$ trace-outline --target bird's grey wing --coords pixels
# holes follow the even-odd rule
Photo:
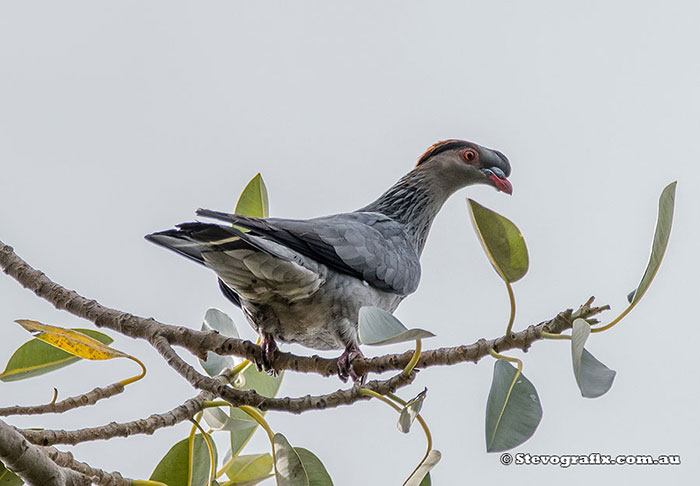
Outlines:
[[[418,256],[402,226],[392,219],[378,213],[356,212],[306,220],[295,220],[276,218],[253,218],[207,210],[199,210],[198,215],[229,222],[249,230],[252,234],[271,240],[338,271],[366,281],[375,288],[400,295],[407,295],[416,290],[420,279],[420,265]]]
[[[241,297],[252,302],[263,303],[275,295],[291,302],[305,298],[315,293],[324,281],[324,277],[318,274],[318,264],[277,242],[248,233],[244,233],[237,228],[205,223],[183,223],[174,229],[148,235],[147,239],[183,255],[214,270],[218,275],[221,288],[225,296],[235,304],[240,306]]]

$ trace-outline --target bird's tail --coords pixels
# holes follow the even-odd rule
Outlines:
[[[207,251],[220,250],[224,251],[240,247],[240,231],[234,228],[228,228],[220,225],[195,222],[178,224],[176,228],[146,235],[145,239],[158,245],[173,251],[191,260],[201,264],[205,264],[202,253]]]
[[[199,216],[209,218],[228,223],[250,230],[263,230],[268,227],[267,222],[271,219],[267,218],[260,218],[252,217],[200,208],[195,212]]]
[[[233,227],[229,228],[214,224],[208,224],[197,222],[180,224],[174,229],[153,233],[145,236],[145,239],[179,254],[200,264],[205,265],[204,252],[220,250],[224,251],[242,247],[250,244],[240,238],[241,232]],[[223,295],[236,306],[241,307],[241,300],[237,292],[227,285],[219,278],[219,285]]]

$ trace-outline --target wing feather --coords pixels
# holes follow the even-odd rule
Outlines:
[[[361,212],[341,214],[307,220],[294,220],[278,218],[254,218],[200,209],[198,215],[228,222],[247,229],[254,235],[271,240],[338,271],[366,281],[371,285],[382,290],[400,295],[407,295],[416,290],[420,279],[420,267],[419,258],[408,236],[398,222],[379,213]]]

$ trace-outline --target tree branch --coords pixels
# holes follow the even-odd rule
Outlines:
[[[97,401],[111,397],[124,391],[124,386],[119,383],[115,383],[103,388],[96,388],[87,393],[66,399],[58,402],[34,406],[16,406],[0,408],[0,416],[19,415],[34,415],[52,413],[62,413],[66,411],[81,407],[95,404]]]
[[[92,483],[102,486],[130,486],[132,481],[124,478],[119,472],[115,472],[109,473],[100,469],[95,468],[85,463],[75,460],[71,452],[66,452],[60,451],[52,447],[41,448],[46,454],[50,458],[57,464],[64,467],[91,478]]]
[[[262,410],[276,410],[285,411],[297,414],[310,410],[316,410],[336,407],[342,405],[347,405],[370,398],[359,393],[359,386],[354,386],[350,389],[344,390],[340,389],[330,394],[315,396],[308,395],[296,398],[287,397],[283,398],[271,398],[263,396],[252,390],[238,390],[228,385],[224,376],[210,378],[201,374],[179,357],[164,337],[158,336],[152,342],[153,346],[160,352],[168,364],[196,388],[206,390],[236,406],[245,405],[256,407]],[[409,384],[415,379],[415,371],[407,376],[399,374],[387,380],[369,382],[363,386],[382,394],[392,393],[399,388]]]
[[[249,341],[225,337],[215,332],[201,332],[179,326],[166,325],[155,320],[136,316],[103,306],[94,300],[90,300],[53,282],[41,272],[28,265],[11,248],[0,241],[0,268],[24,286],[59,309],[65,310],[77,316],[92,321],[97,327],[106,327],[131,337],[152,341],[157,337],[164,337],[169,344],[184,347],[197,356],[205,358],[208,350],[221,355],[235,355],[259,362],[263,355],[260,347]],[[490,346],[501,351],[516,348],[527,350],[532,343],[541,339],[541,331],[556,333],[571,327],[573,319],[571,310],[567,310],[548,320],[515,334],[487,341],[482,339],[473,344],[427,351],[423,352],[417,367],[422,368],[438,365],[448,365],[468,361],[476,362],[486,355]],[[315,355],[310,357],[298,356],[289,353],[277,352],[273,364],[275,369],[317,373],[323,376],[337,375],[337,360],[324,358]],[[412,351],[397,355],[388,355],[368,360],[358,359],[352,363],[358,373],[382,372],[394,369],[402,369],[410,359]],[[590,300],[578,311],[579,317],[590,318],[609,307],[590,307]]]
[[[170,411],[135,421],[69,431],[59,430],[17,430],[0,421],[0,459],[31,485],[54,486],[79,486],[91,484],[91,479],[101,485],[120,486],[131,484],[118,473],[108,473],[76,461],[71,454],[47,447],[43,450],[29,442],[46,446],[53,444],[71,444],[141,434],[153,434],[157,429],[173,425],[190,418],[203,409],[204,402],[218,396],[235,406],[248,405],[264,410],[276,410],[297,413],[352,404],[369,398],[360,393],[360,386],[323,395],[298,397],[268,398],[252,390],[240,390],[232,387],[227,376],[211,378],[198,372],[176,353],[172,346],[180,346],[200,357],[206,357],[208,350],[223,355],[235,355],[259,362],[263,354],[260,347],[248,341],[226,337],[214,332],[202,332],[183,327],[169,325],[103,306],[57,284],[22,260],[11,248],[0,241],[0,268],[23,286],[55,306],[94,323],[98,327],[105,327],[134,338],[145,339],[159,352],[170,366],[202,393]],[[574,319],[579,317],[593,321],[592,317],[609,307],[591,307],[593,297],[575,312],[569,309],[548,320],[517,333],[489,340],[481,339],[473,344],[432,350],[422,353],[416,368],[480,361],[490,350],[503,351],[516,348],[527,351],[533,342],[543,339],[542,332],[559,333],[571,327]],[[125,387],[115,384],[82,395],[46,405],[5,407],[0,410],[0,415],[58,413],[95,403],[99,400],[122,392]],[[273,363],[274,369],[316,373],[325,376],[338,374],[337,360],[317,356],[305,357],[277,351]],[[375,373],[404,369],[414,352],[354,360],[353,365],[359,374]],[[401,372],[388,379],[371,381],[364,387],[383,395],[391,393],[413,381],[416,375],[413,371],[407,377]]]
[[[0,420],[0,459],[5,466],[23,479],[29,486],[90,486],[91,482],[89,478],[73,470],[60,467],[55,463],[38,447],[32,444],[12,427]]]
[[[146,418],[123,423],[111,423],[106,425],[69,431],[65,430],[21,430],[22,435],[32,443],[44,446],[59,444],[68,444],[73,445],[87,441],[106,440],[116,437],[128,437],[132,435],[143,434],[151,435],[157,430],[165,427],[169,427],[190,419],[203,409],[204,402],[213,398],[209,393],[204,392],[169,411],[159,414],[153,414]]]

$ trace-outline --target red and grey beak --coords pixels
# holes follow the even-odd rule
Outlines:
[[[495,188],[499,191],[501,191],[507,194],[512,195],[513,189],[512,185],[505,175],[503,171],[497,167],[483,168],[482,171],[490,180]]]

